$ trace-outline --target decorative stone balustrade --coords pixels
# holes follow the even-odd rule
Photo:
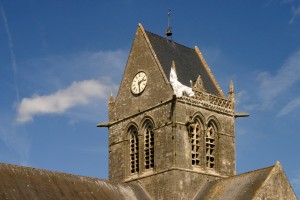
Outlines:
[[[182,100],[187,103],[190,103],[194,105],[201,105],[217,111],[224,112],[229,114],[233,114],[234,113],[233,104],[235,102],[230,101],[214,95],[203,92],[197,91],[193,91],[195,92],[195,96],[192,97],[182,96],[181,99]]]

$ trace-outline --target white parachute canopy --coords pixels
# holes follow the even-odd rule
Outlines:
[[[180,83],[178,80],[175,68],[175,63],[173,60],[170,73],[170,82],[174,91],[174,93],[176,96],[177,97],[181,97],[185,94],[190,97],[194,96],[195,95],[191,88]]]

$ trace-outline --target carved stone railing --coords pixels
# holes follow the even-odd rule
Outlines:
[[[209,108],[212,109],[230,114],[232,114],[234,113],[233,106],[233,102],[223,98],[204,92],[198,91],[193,91],[195,92],[195,96],[191,97],[183,96],[180,98],[185,102],[190,103],[196,105],[201,105]]]

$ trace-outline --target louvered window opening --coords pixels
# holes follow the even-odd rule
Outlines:
[[[139,145],[138,136],[138,132],[136,128],[137,127],[132,126],[129,131],[130,137],[130,159],[131,173],[138,173],[139,171]]]
[[[213,127],[213,126],[210,125],[208,128],[206,135],[206,167],[210,168],[214,168],[215,166],[215,131]]]
[[[200,137],[201,131],[198,123],[196,123],[189,126],[189,134],[191,138],[190,137],[191,145],[191,151],[192,165],[196,165],[196,166],[200,165]]]
[[[144,140],[145,147],[144,151],[145,155],[145,169],[149,169],[154,168],[154,137],[153,126],[151,122],[147,122],[145,128],[145,137],[144,135],[145,141]]]

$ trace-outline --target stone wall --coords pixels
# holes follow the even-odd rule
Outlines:
[[[158,200],[179,200],[192,199],[197,193],[207,182],[212,181],[217,179],[218,177],[213,176],[199,173],[191,171],[173,168],[173,169],[168,170],[154,175],[139,179],[138,181],[132,181],[140,183],[143,186],[153,199]]]

